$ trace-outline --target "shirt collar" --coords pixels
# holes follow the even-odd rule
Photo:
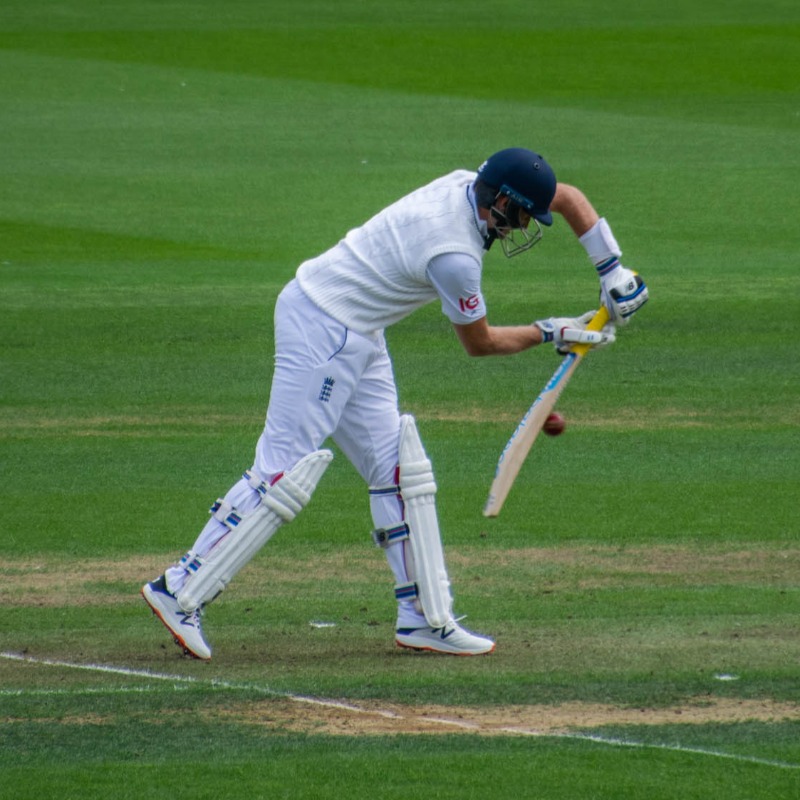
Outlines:
[[[489,235],[487,220],[481,219],[478,210],[473,183],[467,187],[467,196],[473,210],[476,225],[481,235],[485,238]]]
[[[480,217],[476,200],[473,184],[470,184],[467,188],[467,196],[472,208],[474,216],[474,220],[477,229],[484,241],[484,249],[488,251],[491,247],[492,243],[498,238],[496,230],[489,230],[488,221]]]

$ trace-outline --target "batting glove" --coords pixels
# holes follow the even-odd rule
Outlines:
[[[605,325],[601,331],[587,331],[586,327],[597,311],[591,310],[577,318],[550,318],[533,322],[541,331],[543,343],[552,342],[557,352],[562,355],[569,353],[573,344],[590,344],[593,349],[607,346],[615,341],[615,325],[610,322]]]
[[[600,300],[607,307],[611,320],[621,325],[627,324],[631,316],[643,306],[649,298],[647,286],[637,273],[621,265],[617,257],[613,257],[597,266],[601,284]]]

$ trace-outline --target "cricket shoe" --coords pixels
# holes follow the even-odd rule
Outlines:
[[[479,655],[491,653],[495,647],[494,641],[488,638],[477,635],[460,626],[452,620],[442,627],[400,628],[396,629],[396,643],[401,647],[422,651],[429,651],[446,654],[457,655]]]
[[[144,585],[141,591],[142,596],[153,612],[172,634],[177,644],[182,647],[185,653],[197,659],[206,660],[211,659],[211,650],[203,636],[200,617],[200,608],[188,614],[180,606],[175,596],[168,589],[163,575],[157,579]]]

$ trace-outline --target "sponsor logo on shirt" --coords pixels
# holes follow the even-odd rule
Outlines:
[[[480,300],[479,295],[472,295],[467,298],[459,298],[459,306],[461,311],[465,313],[469,311],[473,311],[479,306]]]

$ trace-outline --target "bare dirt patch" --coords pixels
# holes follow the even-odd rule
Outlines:
[[[507,582],[514,575],[538,571],[538,584],[548,590],[566,587],[584,589],[620,585],[660,585],[795,585],[800,569],[800,549],[715,549],[671,546],[639,548],[578,546],[557,548],[522,548],[515,550],[493,550],[490,560],[494,568],[507,569]],[[11,606],[57,607],[66,605],[89,606],[129,602],[142,583],[159,574],[176,554],[125,559],[0,559],[0,604]],[[237,578],[236,591],[259,594],[266,581],[273,587],[300,586],[350,575],[353,581],[369,583],[388,581],[388,571],[379,553],[365,546],[363,551],[346,550],[300,558],[275,550],[267,558],[254,560]],[[484,548],[477,552],[453,549],[447,556],[454,572],[478,569],[488,558]]]
[[[0,605],[22,607],[94,606],[128,602],[139,589],[139,575],[144,576],[143,580],[150,580],[164,569],[165,564],[170,563],[166,559],[138,557],[130,560],[84,559],[69,560],[35,559],[16,559],[0,558]],[[131,583],[130,595],[119,590],[120,584]]]
[[[759,430],[777,426],[796,427],[800,422],[800,410],[794,409],[762,407],[757,418],[752,415],[734,411],[722,413],[718,409],[704,410],[665,407],[649,409],[647,414],[643,415],[640,408],[617,408],[612,416],[603,416],[584,411],[575,411],[566,414],[569,427],[599,428],[613,430],[724,428]],[[417,409],[416,416],[421,421],[431,420],[460,423],[500,423],[512,426],[509,434],[528,409],[525,405],[514,409],[477,406],[470,408],[461,408],[451,411],[439,408]]]
[[[752,583],[771,585],[794,585],[800,570],[800,548],[719,549],[687,546],[621,547],[576,546],[556,548],[526,548],[499,550],[492,554],[492,562],[501,568],[516,569],[558,567],[546,580],[551,589],[553,584],[593,588],[618,585],[622,581],[627,585],[707,585],[711,583],[729,585]],[[449,562],[469,568],[471,559],[458,552],[448,553]]]
[[[194,431],[207,431],[210,426],[219,429],[249,427],[257,430],[263,420],[258,413],[251,417],[234,414],[224,414],[213,408],[164,406],[136,414],[116,414],[73,417],[39,413],[26,408],[10,408],[0,411],[0,437],[69,435],[84,437],[145,437],[158,436],[168,429],[171,435],[192,435]],[[669,407],[655,408],[642,415],[640,408],[618,408],[611,417],[583,411],[572,411],[568,416],[569,427],[601,428],[615,430],[652,429],[729,428],[755,430],[777,426],[796,427],[800,422],[800,409],[793,408],[762,406],[757,417],[737,411],[725,412]],[[421,421],[435,421],[465,424],[501,423],[509,426],[509,434],[527,410],[526,406],[489,408],[484,406],[462,407],[451,410],[437,406],[416,408],[416,416]]]
[[[493,707],[411,706],[376,702],[344,703],[297,698],[293,700],[266,700],[240,707],[226,708],[221,715],[241,722],[303,733],[356,736],[361,735],[437,734],[456,733],[482,735],[547,735],[606,726],[729,723],[739,723],[747,721],[775,722],[800,719],[800,705],[762,700],[704,699],[669,708],[639,708],[627,709],[606,705],[574,702],[551,706],[534,705]]]
[[[663,708],[623,708],[604,704],[572,702],[555,705],[526,705],[478,707],[410,706],[380,701],[342,701],[295,697],[269,697],[257,702],[226,702],[224,709],[213,705],[202,714],[278,730],[351,736],[407,734],[544,735],[616,725],[649,725],[795,721],[800,720],[800,704],[765,700],[707,697],[690,698],[680,705]],[[552,568],[547,579],[556,585],[592,581],[609,585],[639,581],[681,581],[706,586],[710,580],[733,585],[795,584],[800,570],[800,549],[738,549],[677,547],[629,548],[575,546],[559,548],[526,548],[511,552],[493,550],[491,558],[510,575],[543,566]],[[170,555],[128,559],[0,559],[0,604],[7,606],[52,607],[137,603],[140,583],[153,578],[169,563]],[[279,552],[251,563],[237,581],[236,593],[259,595],[266,584],[295,584],[299,594],[303,586],[358,572],[365,582],[388,580],[386,566],[379,553],[367,548],[362,552],[318,553],[302,558]],[[488,556],[483,548],[472,552],[468,549],[450,554],[454,570],[479,568]]]

